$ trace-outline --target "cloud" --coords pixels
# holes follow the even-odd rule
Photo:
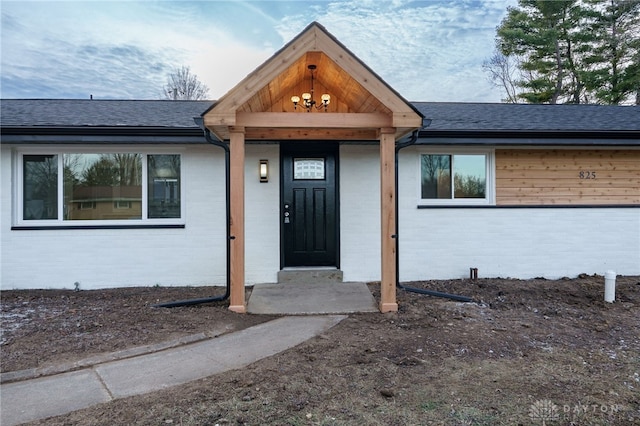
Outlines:
[[[500,95],[488,82],[481,68],[481,62],[492,54],[495,29],[505,12],[508,2],[487,1],[468,2],[437,1],[395,2],[361,1],[328,3],[327,7],[316,9],[313,19],[319,22],[387,82],[405,97],[414,101],[467,101],[472,100],[499,101]],[[292,30],[300,31],[302,16],[289,16],[277,27],[285,39],[295,35]]]
[[[3,2],[2,19],[2,97],[82,97],[155,99],[164,97],[163,88],[169,72],[180,65],[187,65],[210,89],[210,96],[214,99],[223,95],[314,20],[318,21],[405,98],[414,101],[499,101],[501,95],[488,82],[481,68],[481,62],[492,54],[495,29],[506,12],[506,7],[516,1],[469,0],[463,1],[356,0],[352,1],[253,1],[231,2],[220,1],[180,2]]]
[[[15,92],[22,97],[42,97],[42,93],[47,93],[47,97],[85,97],[130,99],[135,98],[148,98],[157,99],[162,97],[162,86],[170,69],[167,52],[153,52],[126,44],[87,44],[78,46],[58,39],[44,39],[35,46],[27,48],[22,52],[24,59],[20,62],[4,63],[2,71],[2,86],[3,94]],[[45,56],[39,53],[43,51],[48,52]]]

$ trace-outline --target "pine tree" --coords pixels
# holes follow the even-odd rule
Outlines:
[[[516,93],[507,91],[507,102],[514,98],[531,103],[596,103],[615,104],[640,102],[640,0],[561,0],[555,1],[533,0],[520,0],[517,7],[510,7],[505,18],[497,29],[496,44],[498,52],[518,65],[515,83]],[[500,63],[485,61],[484,67],[496,85],[504,85],[500,78]]]
[[[585,43],[582,50],[585,67],[583,72],[587,91],[592,94],[593,102],[608,104],[618,104],[630,101],[640,93],[640,0],[585,0],[589,8],[589,19],[587,23],[587,33],[593,37]]]

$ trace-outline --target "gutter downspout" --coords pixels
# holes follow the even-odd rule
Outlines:
[[[226,300],[229,298],[231,281],[230,277],[231,261],[230,252],[231,254],[231,240],[234,238],[229,234],[231,233],[230,222],[230,152],[228,144],[213,138],[209,129],[204,126],[204,121],[202,117],[194,117],[194,122],[204,131],[204,135],[207,142],[213,145],[224,149],[225,153],[225,178],[226,200],[226,292],[221,296],[206,298],[190,299],[153,305],[153,307],[164,307],[169,308],[185,306],[189,306]]]
[[[396,144],[395,151],[395,194],[396,192],[395,203],[396,227],[394,236],[396,240],[396,287],[406,291],[426,295],[445,298],[462,302],[473,302],[473,299],[465,296],[457,295],[430,290],[411,287],[401,285],[399,279],[399,220],[398,171],[398,154],[401,149],[414,145],[418,139],[419,129],[413,132],[409,141]],[[428,127],[432,121],[428,119],[423,119],[423,128]]]

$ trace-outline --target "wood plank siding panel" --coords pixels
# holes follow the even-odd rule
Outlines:
[[[498,149],[495,154],[496,164],[496,205],[640,205],[640,150],[566,150],[538,149],[516,150]]]

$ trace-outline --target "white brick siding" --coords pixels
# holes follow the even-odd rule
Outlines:
[[[247,145],[245,153],[245,280],[247,284],[268,283],[277,282],[277,273],[280,268],[280,200],[279,145]],[[262,158],[269,160],[269,183],[259,183],[259,162]]]
[[[573,277],[581,273],[601,274],[610,269],[624,275],[640,275],[640,222],[638,209],[589,208],[580,209],[554,208],[499,209],[443,209],[405,210],[401,211],[400,248],[400,281],[457,278],[469,277],[469,267],[478,268],[480,277],[552,278]]]
[[[515,277],[519,278],[576,276],[581,273],[603,273],[610,269],[625,275],[640,275],[640,208],[439,208],[417,209],[419,172],[415,149],[401,151],[400,162],[399,221],[400,281],[469,277],[469,267],[478,268],[480,277]],[[186,220],[185,229],[97,229],[12,231],[12,168],[10,147],[3,145],[0,165],[1,211],[0,266],[1,289],[24,288],[73,288],[75,281],[84,289],[120,286],[224,285],[226,281],[224,159],[223,150],[212,146],[182,148],[182,172]],[[380,279],[380,234],[379,149],[377,145],[342,145],[340,149],[340,265],[346,281],[371,281]],[[280,216],[279,147],[275,145],[248,145],[245,150],[246,284],[275,282],[280,265]],[[260,159],[269,159],[270,178],[268,183],[258,183],[258,164]]]
[[[226,279],[225,232],[224,157],[221,149],[212,146],[192,147],[182,152],[183,202],[186,202],[186,227],[182,229],[84,229],[62,230],[12,230],[11,171],[11,150],[3,145],[2,152],[1,285],[3,289],[22,288],[73,288],[76,281],[83,290],[119,286],[223,285]],[[142,147],[141,152],[149,148]]]
[[[378,145],[343,145],[340,149],[340,237],[341,267],[345,281],[368,281],[379,280],[381,273],[380,262],[381,256],[380,217],[380,172],[379,149]]]

